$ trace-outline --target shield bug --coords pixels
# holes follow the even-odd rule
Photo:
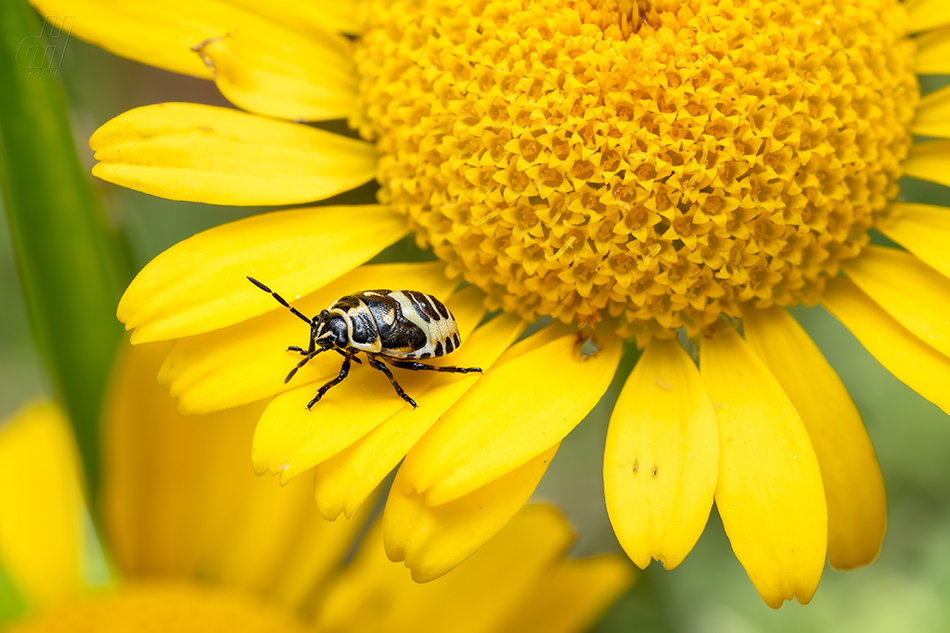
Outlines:
[[[319,388],[315,397],[307,405],[309,410],[332,387],[346,378],[352,362],[363,363],[356,355],[363,352],[371,366],[385,374],[399,396],[415,408],[416,403],[402,388],[386,364],[402,369],[459,373],[482,372],[482,368],[428,365],[417,361],[444,356],[455,350],[461,343],[455,318],[445,305],[434,296],[411,290],[368,290],[342,297],[312,318],[308,318],[289,304],[284,298],[256,279],[247,277],[252,283],[272,296],[295,315],[310,325],[311,333],[308,348],[292,346],[287,349],[305,356],[285,377],[285,384],[312,358],[321,353],[332,350],[345,357],[339,375]]]

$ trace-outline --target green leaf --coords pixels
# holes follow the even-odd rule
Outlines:
[[[99,412],[111,359],[122,332],[114,315],[124,275],[116,244],[87,174],[80,164],[67,119],[65,99],[56,78],[69,33],[50,29],[24,0],[3,0],[0,9],[0,183],[34,335],[55,388],[72,421],[82,457],[89,495],[94,498],[99,486]]]

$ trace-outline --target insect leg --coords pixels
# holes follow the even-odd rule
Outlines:
[[[415,408],[418,406],[414,400],[408,395],[398,383],[392,373],[386,365],[373,357],[369,357],[369,363],[374,367],[382,372],[386,375],[399,396]]]
[[[314,339],[311,336],[309,347],[306,351],[302,347],[296,346],[289,346],[286,351],[294,351],[304,355],[310,354],[314,354],[316,348]]]
[[[440,366],[428,365],[417,362],[385,358],[388,363],[396,367],[417,371],[424,370],[455,373],[466,373],[477,372],[482,373],[482,369],[477,367],[464,368],[452,366]]]
[[[346,357],[349,357],[350,359],[358,364],[362,364],[362,362],[359,358],[354,355],[349,355],[345,352],[342,350],[338,348],[334,348],[334,350],[338,352],[340,354]]]
[[[322,386],[318,391],[315,397],[311,400],[307,406],[308,410],[311,409],[314,404],[319,401],[330,388],[339,383],[347,377],[350,367],[350,361],[354,358],[350,355],[345,355],[345,358],[338,376]]]
[[[311,337],[309,348],[306,350],[298,346],[291,346],[287,348],[287,351],[294,351],[304,355],[314,355],[316,348],[316,343],[313,337]],[[360,361],[354,357],[353,359],[359,363]],[[340,353],[345,355],[341,350],[337,349]]]

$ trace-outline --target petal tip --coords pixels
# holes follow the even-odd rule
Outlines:
[[[266,459],[254,454],[254,452],[252,449],[252,468],[254,472],[258,477],[262,476],[267,473],[269,469],[268,464]]]

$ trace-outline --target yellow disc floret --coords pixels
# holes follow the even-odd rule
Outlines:
[[[855,257],[868,240],[866,230],[896,192],[901,163],[913,139],[908,130],[919,96],[906,17],[898,0],[370,0],[369,27],[356,44],[361,112],[352,122],[364,136],[378,141],[380,199],[409,217],[420,243],[489,294],[494,305],[530,318],[544,314],[585,323],[615,317],[622,333],[644,339],[683,327],[693,336],[722,313],[738,317],[740,302],[789,305],[814,302],[843,259]]]

